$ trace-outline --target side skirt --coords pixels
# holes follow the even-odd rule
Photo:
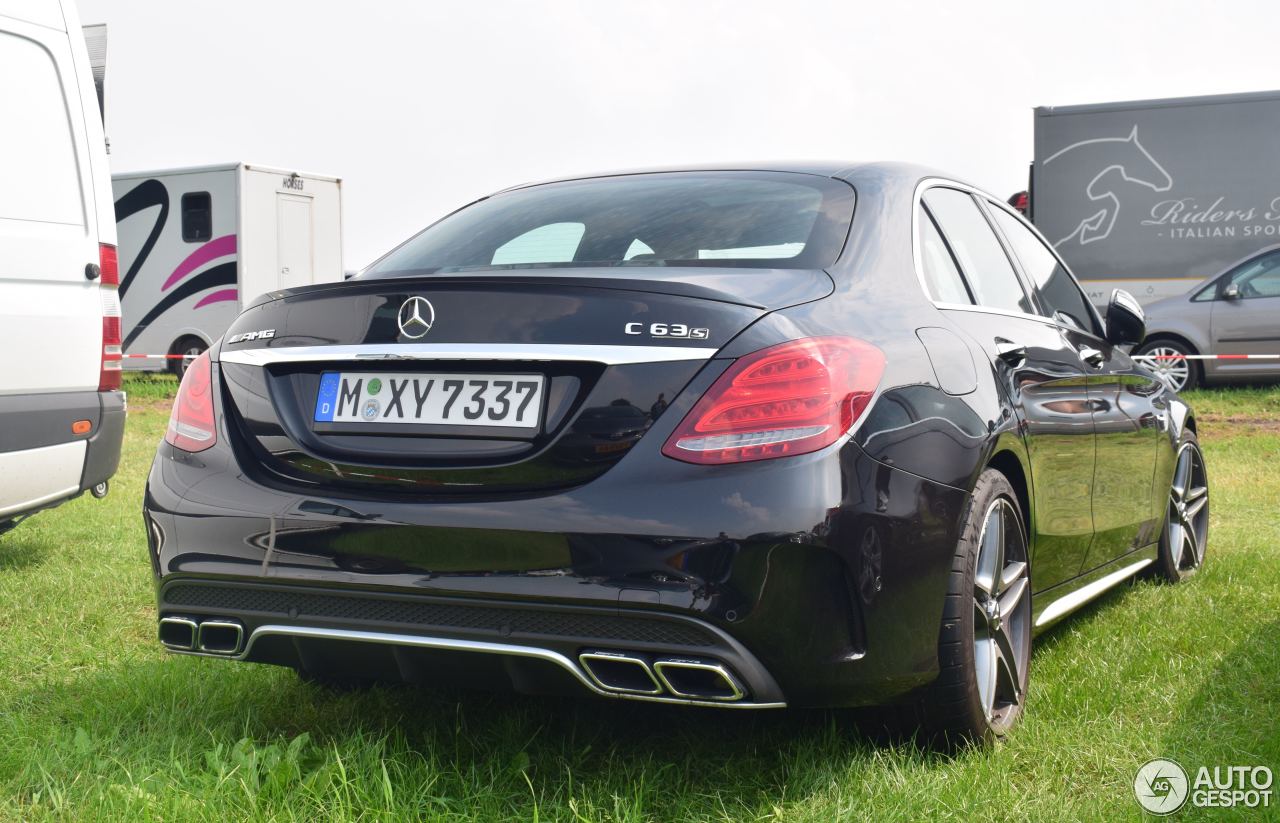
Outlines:
[[[1088,603],[1115,586],[1132,577],[1152,564],[1157,556],[1159,544],[1153,543],[1090,571],[1074,579],[1033,596],[1033,612],[1034,630],[1038,632]]]

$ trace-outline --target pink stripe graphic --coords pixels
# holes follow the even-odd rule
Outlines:
[[[238,294],[237,289],[225,289],[210,293],[197,302],[194,307],[196,309],[206,305],[219,302],[232,301],[237,300]]]
[[[233,234],[211,240],[198,248],[179,264],[167,279],[162,286],[162,291],[165,291],[197,268],[213,259],[235,253],[237,249],[237,236]]]

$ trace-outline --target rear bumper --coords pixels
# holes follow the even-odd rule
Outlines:
[[[613,469],[585,486],[549,495],[491,501],[375,502],[268,488],[246,477],[223,446],[192,456],[162,444],[150,476],[145,505],[160,617],[226,619],[243,627],[243,640],[228,657],[334,674],[376,674],[379,678],[506,687],[528,692],[608,693],[581,667],[580,654],[599,652],[637,656],[651,672],[662,660],[679,659],[724,666],[744,692],[734,706],[849,705],[887,701],[936,678],[938,634],[947,576],[966,493],[875,462],[852,444],[812,455],[710,470],[634,451]],[[665,690],[639,698],[688,702]]]
[[[684,616],[630,612],[626,610],[416,596],[291,585],[255,584],[178,579],[161,586],[158,597],[160,614],[189,620],[198,627],[189,645],[183,636],[165,643],[174,651],[288,666],[317,674],[430,684],[449,684],[540,693],[590,692],[600,696],[750,708],[783,707],[781,689],[755,657],[733,638],[708,623]],[[638,689],[603,672],[595,673],[582,655],[624,655],[642,671],[666,661],[681,660],[723,665],[739,694],[691,696],[654,678],[651,688]],[[204,644],[199,628],[209,621],[240,626],[241,640]]]
[[[110,478],[118,467],[125,422],[125,395],[121,392],[100,392],[96,391],[0,396],[0,503],[0,520],[20,516],[57,505]],[[82,434],[75,434],[71,426],[78,421],[89,421],[89,430]]]

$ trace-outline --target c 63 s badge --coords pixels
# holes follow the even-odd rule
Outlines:
[[[646,325],[639,322],[631,322],[624,325],[624,332],[629,335],[648,335],[654,337],[704,340],[709,339],[709,328],[694,328],[681,324],[653,323]]]
[[[225,343],[232,344],[257,340],[273,338],[275,333],[275,329],[268,329],[259,331],[236,334],[229,337]]]

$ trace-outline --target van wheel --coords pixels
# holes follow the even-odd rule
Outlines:
[[[169,354],[176,355],[184,355],[183,359],[170,359],[169,364],[169,370],[181,380],[194,357],[203,353],[207,348],[202,340],[193,336],[189,336],[180,339],[174,343]]]

